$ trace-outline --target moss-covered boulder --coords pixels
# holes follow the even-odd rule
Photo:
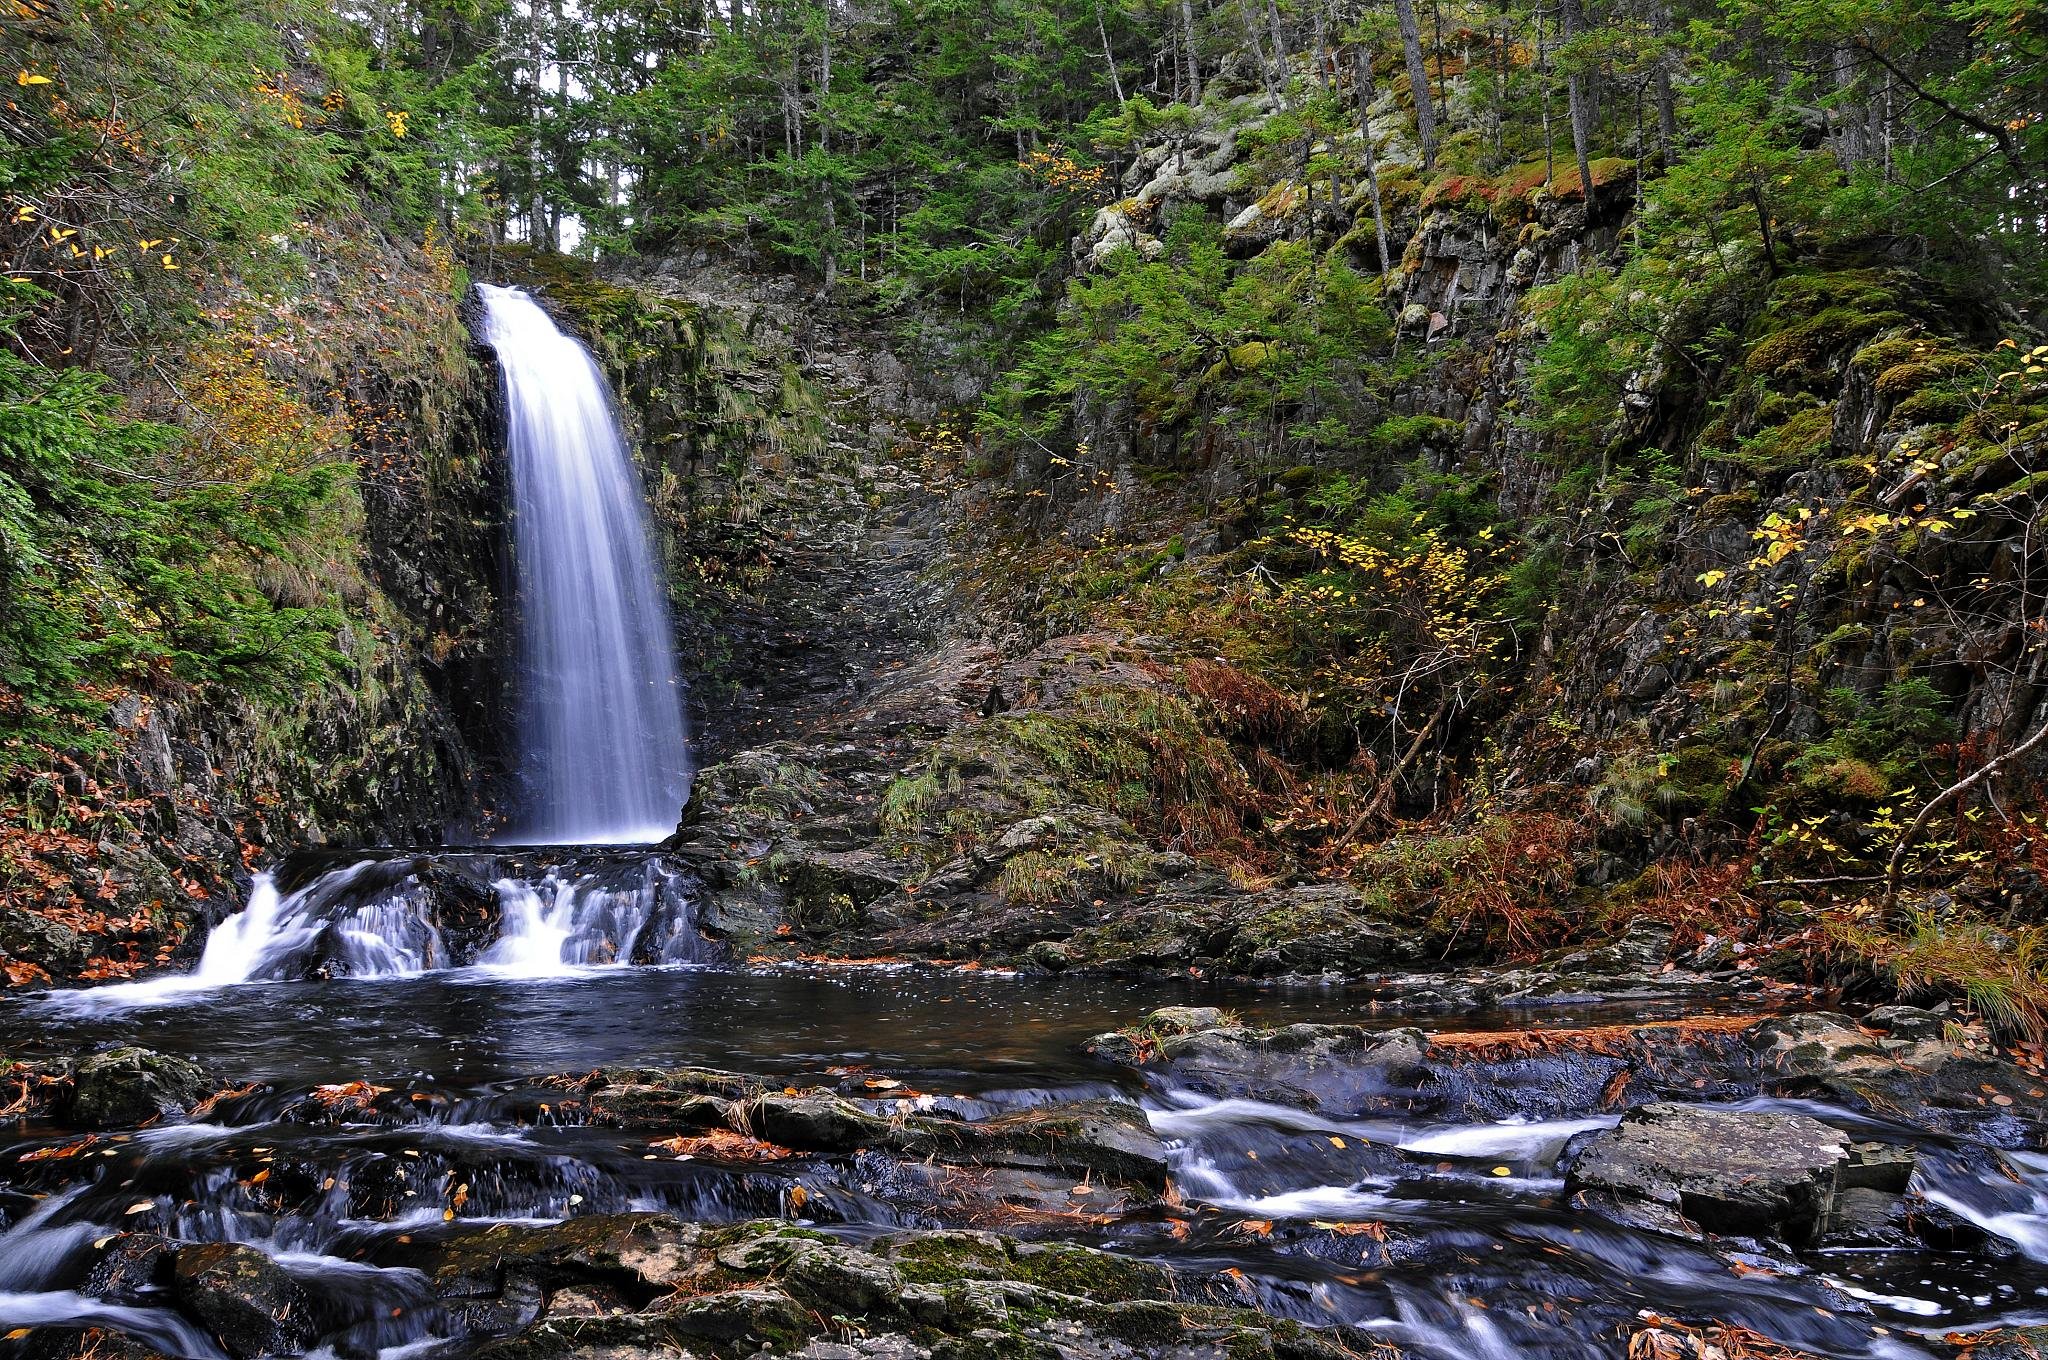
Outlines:
[[[215,1088],[203,1069],[188,1060],[133,1046],[124,1046],[86,1056],[78,1061],[72,1071],[72,1090],[64,1109],[69,1122],[85,1128],[115,1128],[143,1123],[162,1117],[180,1115]]]

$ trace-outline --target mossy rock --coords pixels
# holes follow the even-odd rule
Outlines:
[[[1833,306],[1766,337],[1753,346],[1744,361],[1748,373],[1761,378],[1807,378],[1829,374],[1832,358],[1848,346],[1907,319],[1897,310],[1861,311],[1847,306]]]
[[[1802,792],[1832,801],[1846,800],[1873,803],[1888,796],[1892,789],[1891,781],[1879,766],[1855,757],[1844,755],[1822,763],[1800,775],[1799,786]]]
[[[1971,413],[1971,403],[1967,395],[1935,387],[1915,392],[1898,403],[1893,409],[1888,424],[1897,429],[1925,425],[1948,425]]]
[[[1857,351],[1851,360],[1851,368],[1863,374],[1876,374],[1896,365],[1920,358],[1934,350],[1936,342],[1926,338],[1907,336],[1893,336],[1876,340]]]
[[[1948,353],[1897,363],[1883,370],[1875,380],[1874,391],[1884,400],[1896,402],[1938,381],[1976,368],[1979,362],[1973,355]]]
[[[1832,436],[1835,413],[1835,406],[1830,403],[1799,409],[1775,426],[1761,430],[1742,442],[1734,458],[1744,466],[1759,472],[1785,471],[1805,466],[1827,447]]]
[[[1592,159],[1588,165],[1596,193],[1614,185],[1632,181],[1635,171],[1635,162],[1624,158],[1606,157]],[[1559,164],[1552,181],[1552,195],[1561,199],[1581,198],[1585,196],[1576,164]]]
[[[70,1122],[85,1128],[113,1128],[144,1123],[166,1115],[179,1115],[215,1088],[205,1072],[192,1062],[131,1045],[93,1054],[79,1061],[73,1071],[73,1089],[65,1110]]]

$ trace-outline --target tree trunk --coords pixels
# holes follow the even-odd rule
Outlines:
[[[832,77],[832,8],[828,0],[825,9],[821,41],[820,70],[820,88],[818,108],[818,142],[822,165],[823,289],[828,296],[836,282],[837,265],[836,252],[837,229],[835,194],[830,163],[832,121],[829,108]]]
[[[1652,8],[1652,33],[1660,42],[1654,77],[1655,95],[1663,157],[1667,167],[1672,161],[1678,136],[1672,73],[1673,57],[1668,45],[1671,23],[1670,9],[1666,0],[1656,0]]]
[[[1760,185],[1753,181],[1750,187],[1750,197],[1758,219],[1761,239],[1768,277],[1774,280],[1780,275],[1780,268],[1775,252],[1775,245],[1769,210]]]
[[[1237,9],[1255,63],[1260,71],[1263,83],[1276,109],[1281,105],[1280,93],[1259,38],[1257,28],[1247,8],[1241,4]]]
[[[1591,108],[1587,79],[1578,69],[1578,62],[1574,58],[1567,71],[1568,108],[1575,156],[1583,198],[1590,217],[1594,188],[1590,166]],[[1585,29],[1581,0],[1560,0],[1559,9],[1564,41],[1568,45]]]
[[[1551,79],[1544,25],[1544,11],[1539,6],[1534,13],[1536,44],[1536,58],[1541,94],[1541,122],[1545,169],[1545,188],[1551,188],[1554,183],[1554,144],[1551,115]]]
[[[1276,0],[1266,0],[1266,12],[1268,28],[1273,50],[1276,86],[1284,93],[1288,82],[1287,63],[1288,49],[1283,34]]]
[[[1832,54],[1832,75],[1838,99],[1829,112],[1837,155],[1845,169],[1852,169],[1868,155],[1865,145],[1866,114],[1862,106],[1851,97],[1858,84],[1858,64],[1854,50],[1848,44],[1837,44]]]
[[[1974,772],[1939,792],[1925,805],[1897,842],[1887,864],[1885,902],[1888,909],[1896,904],[1905,854],[1942,804],[1985,782],[2008,765],[2016,761],[2048,739],[2048,726],[2043,726],[2018,745],[1985,763]]]
[[[1109,76],[1113,92],[1120,108],[1126,104],[1126,100],[1112,47],[1106,29],[1102,13],[1101,0],[1097,0],[1094,9],[1094,15],[1107,71]]]
[[[1424,171],[1433,169],[1436,149],[1436,112],[1430,86],[1413,0],[1394,0],[1394,6],[1401,35],[1416,113],[1418,134]]]
[[[1188,90],[1187,102],[1191,105],[1198,104],[1202,96],[1201,80],[1195,44],[1195,29],[1191,0],[1180,0],[1180,13],[1182,24],[1182,42],[1185,59]]]
[[[1370,41],[1360,40],[1355,53],[1357,94],[1364,166],[1373,213],[1379,254],[1379,274],[1383,280],[1391,266],[1389,240],[1377,171],[1376,152],[1370,126],[1370,107],[1376,98]]]

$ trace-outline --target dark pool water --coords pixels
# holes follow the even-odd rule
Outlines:
[[[1167,1004],[1222,1006],[1249,1024],[1334,1023],[1385,1026],[1419,1023],[1374,1004],[1373,994],[1336,987],[1248,988],[1134,979],[1030,977],[903,965],[726,969],[693,967],[599,968],[546,977],[502,976],[479,968],[362,981],[253,983],[132,1002],[115,990],[52,993],[0,1001],[0,1051],[27,1054],[129,1042],[191,1058],[210,1070],[244,1079],[304,1084],[426,1075],[452,1082],[481,1082],[615,1065],[702,1065],[763,1074],[796,1075],[851,1061],[914,1071],[1009,1076],[1032,1071],[1054,1078],[1093,1069],[1078,1046],[1090,1036],[1132,1023]],[[1456,1028],[1486,1028],[1614,1022],[1672,1013],[1668,1006],[1606,1006],[1458,1015]]]

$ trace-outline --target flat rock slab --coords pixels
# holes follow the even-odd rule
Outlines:
[[[1850,1160],[1850,1137],[1836,1128],[1802,1115],[1731,1111],[1658,1102],[1632,1111],[1619,1125],[1590,1139],[1570,1169],[1568,1190],[1585,1193],[1596,1207],[1604,1199],[1621,1201],[1621,1207],[1656,1206],[1670,1210],[1711,1232],[1762,1235],[1793,1241],[1809,1239],[1830,1212],[1842,1169]]]

